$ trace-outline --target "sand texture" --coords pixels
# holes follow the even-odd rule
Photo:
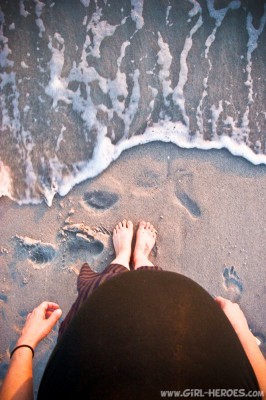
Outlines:
[[[151,257],[153,262],[167,270],[181,273],[193,279],[200,284],[212,295],[221,295],[238,302],[244,310],[251,328],[261,341],[261,347],[265,354],[265,255],[266,227],[265,199],[266,193],[266,166],[253,166],[243,159],[231,156],[227,151],[216,151],[182,150],[171,144],[153,143],[127,151],[102,174],[75,187],[70,194],[63,198],[56,196],[53,206],[49,208],[45,203],[35,206],[20,206],[6,198],[0,198],[1,244],[0,263],[1,267],[0,296],[1,335],[0,339],[1,379],[5,375],[9,360],[9,354],[18,336],[27,314],[34,307],[44,300],[59,302],[65,316],[76,296],[76,280],[82,263],[87,261],[95,271],[102,271],[114,257],[112,242],[112,231],[115,224],[123,218],[131,219],[135,226],[142,219],[151,221],[158,230],[158,240]],[[34,362],[36,390],[47,359],[56,339],[56,330],[39,345]]]

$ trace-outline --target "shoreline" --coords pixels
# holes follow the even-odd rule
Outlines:
[[[266,166],[254,166],[244,159],[232,156],[227,150],[215,151],[183,150],[172,144],[155,142],[127,150],[101,174],[76,186],[64,197],[56,196],[51,208],[43,203],[39,205],[18,205],[7,198],[0,198],[1,241],[0,248],[1,281],[0,296],[2,327],[0,341],[1,350],[0,379],[4,376],[8,362],[8,351],[16,340],[28,312],[43,300],[56,301],[63,310],[63,319],[76,297],[76,279],[82,263],[86,261],[97,271],[102,271],[112,259],[114,254],[112,244],[111,232],[116,223],[123,218],[131,219],[135,226],[141,219],[150,220],[158,231],[156,251],[152,255],[152,261],[165,269],[184,274],[197,282],[213,295],[221,295],[239,303],[244,311],[253,332],[262,341],[261,348],[266,355],[265,304],[263,297],[265,274],[264,270],[266,230],[265,200],[266,190]],[[35,388],[37,388],[47,359],[56,339],[56,331],[38,347],[35,363]],[[91,241],[86,240],[90,235],[95,238]]]

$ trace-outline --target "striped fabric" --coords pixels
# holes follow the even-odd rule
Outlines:
[[[66,329],[73,318],[82,305],[91,294],[103,283],[121,273],[128,272],[130,271],[122,265],[118,264],[111,264],[101,273],[97,273],[91,270],[88,263],[84,263],[81,268],[80,273],[77,280],[77,284],[78,296],[67,315],[63,322],[61,323],[58,334],[58,341]],[[153,267],[147,266],[144,266],[137,269],[140,270],[162,270],[160,267],[154,266]]]

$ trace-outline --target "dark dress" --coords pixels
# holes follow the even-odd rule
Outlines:
[[[216,398],[214,389],[231,389],[228,397],[233,398],[232,389],[238,389],[241,393],[260,390],[255,375],[238,337],[224,313],[207,292],[191,279],[176,273],[163,271],[156,267],[152,268],[146,267],[136,271],[128,271],[122,266],[112,265],[101,275],[91,272],[87,264],[82,269],[78,283],[79,295],[60,329],[60,338],[47,364],[38,393],[38,400],[69,399],[93,399],[97,400],[114,399],[128,400],[159,399],[166,396],[165,391],[185,391],[186,398],[199,398],[192,389],[201,389],[204,398]]]

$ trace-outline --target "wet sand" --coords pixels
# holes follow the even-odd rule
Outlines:
[[[76,296],[76,279],[83,262],[87,261],[95,271],[103,271],[114,256],[112,241],[112,231],[115,224],[123,218],[131,219],[136,227],[141,219],[152,221],[158,231],[158,240],[150,258],[153,262],[167,270],[181,273],[193,279],[200,284],[212,295],[221,295],[239,303],[246,314],[251,330],[262,341],[261,349],[266,355],[265,282],[266,273],[264,268],[266,233],[265,199],[266,195],[266,166],[254,166],[241,158],[231,156],[227,151],[214,151],[184,150],[170,144],[154,143],[125,151],[102,175],[76,186],[66,197],[56,196],[51,208],[44,203],[36,206],[19,206],[7,198],[0,198],[0,221],[1,227],[0,256],[1,274],[0,285],[1,329],[0,340],[1,380],[5,374],[9,360],[9,353],[17,339],[27,313],[44,300],[58,302],[65,316]],[[45,364],[56,341],[56,330],[38,346],[34,360],[35,378],[35,389],[37,389]]]

